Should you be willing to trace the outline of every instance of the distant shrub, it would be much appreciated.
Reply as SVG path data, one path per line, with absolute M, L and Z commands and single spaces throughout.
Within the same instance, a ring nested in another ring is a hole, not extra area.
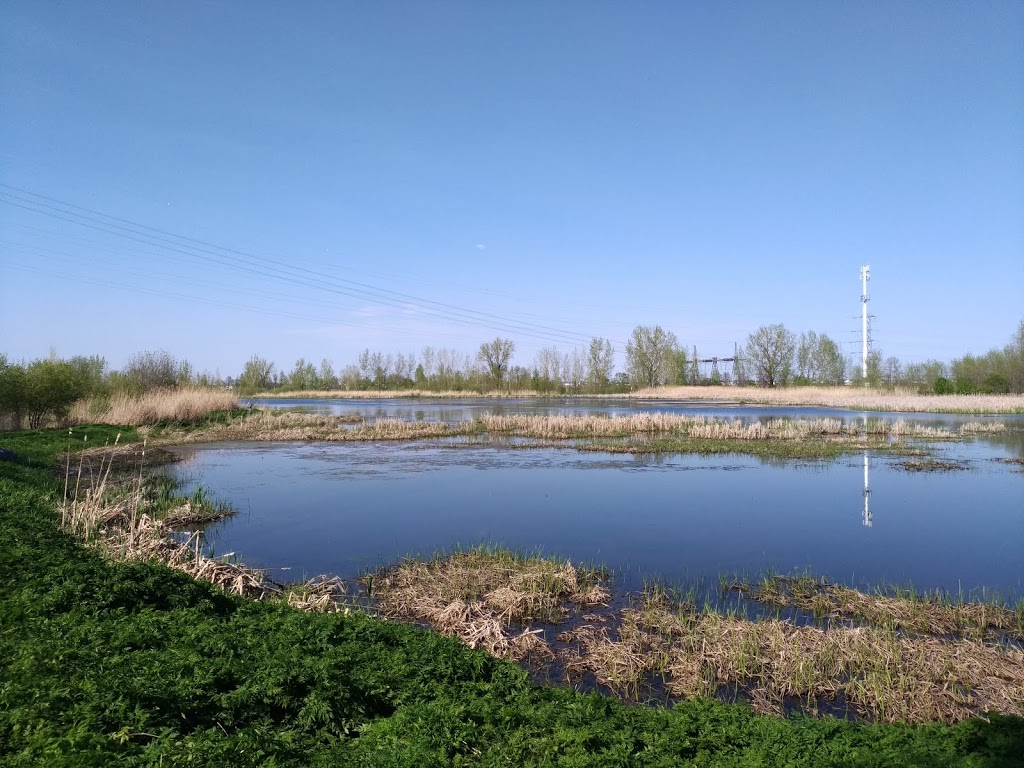
M 941 395 L 953 394 L 955 390 L 954 389 L 953 383 L 944 377 L 938 377 L 933 386 L 934 394 Z

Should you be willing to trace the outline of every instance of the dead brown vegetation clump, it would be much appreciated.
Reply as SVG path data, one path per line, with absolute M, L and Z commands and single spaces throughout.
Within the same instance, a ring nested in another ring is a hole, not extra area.
M 979 639 L 1003 636 L 1024 640 L 1024 612 L 996 604 L 951 600 L 944 594 L 919 594 L 910 592 L 900 595 L 871 594 L 827 581 L 803 576 L 771 576 L 758 583 L 736 582 L 730 588 L 746 593 L 754 601 L 782 607 L 798 608 L 831 620 L 858 619 L 876 626 L 902 630 L 910 633 L 943 636 L 970 635 Z
M 212 388 L 187 387 L 176 389 L 162 389 L 137 395 L 121 392 L 105 398 L 99 397 L 82 400 L 75 404 L 70 415 L 70 421 L 75 424 L 100 423 L 122 426 L 137 426 L 179 421 L 195 421 L 216 412 L 228 411 L 238 407 L 237 397 L 232 391 Z
M 422 439 L 474 434 L 478 431 L 474 422 L 413 422 L 390 418 L 384 418 L 368 421 L 358 416 L 342 416 L 256 409 L 222 424 L 211 424 L 200 430 L 170 429 L 160 433 L 160 442 L 178 444 L 217 441 L 302 441 L 357 442 Z
M 592 673 L 600 683 L 627 695 L 637 695 L 647 681 L 658 678 L 671 696 L 714 696 L 722 687 L 743 689 L 758 712 L 781 713 L 784 700 L 800 700 L 809 711 L 841 699 L 861 717 L 884 722 L 954 722 L 993 711 L 1018 716 L 1024 714 L 1024 653 L 1019 648 L 991 646 L 975 639 L 914 636 L 875 626 L 801 626 L 779 619 L 755 621 L 740 617 L 671 609 L 655 602 L 624 610 L 617 630 L 587 624 L 563 634 L 562 639 L 571 644 L 564 663 L 570 674 Z
M 65 499 L 59 507 L 62 529 L 114 560 L 155 562 L 216 586 L 228 593 L 258 600 L 283 597 L 287 592 L 282 586 L 268 579 L 265 572 L 227 559 L 210 557 L 202 551 L 202 531 L 182 532 L 175 527 L 195 519 L 191 500 L 186 499 L 157 515 L 148 502 L 142 465 L 146 457 L 146 446 L 119 446 L 115 444 L 92 456 L 82 456 L 73 472 L 69 461 L 65 462 Z M 288 591 L 288 602 L 299 609 L 324 612 L 341 610 L 346 587 L 339 578 L 317 577 Z M 131 464 L 136 473 L 133 478 L 116 472 L 120 460 Z
M 518 661 L 529 657 L 552 655 L 541 630 L 531 628 L 531 622 L 554 623 L 568 616 L 570 602 L 581 609 L 607 603 L 609 593 L 595 570 L 578 568 L 568 561 L 561 563 L 539 558 L 519 557 L 504 551 L 472 550 L 425 562 L 410 561 L 367 578 L 367 584 L 378 611 L 386 616 L 401 620 L 427 623 L 441 633 L 457 637 L 471 648 L 481 648 L 496 656 Z
M 881 438 L 904 437 L 944 440 L 953 439 L 958 435 L 943 428 L 920 425 L 900 419 L 891 422 L 879 419 L 868 420 L 864 425 L 833 418 L 805 419 L 771 419 L 747 423 L 740 420 L 726 420 L 691 415 L 659 413 L 639 413 L 621 416 L 576 415 L 542 416 L 521 414 L 505 415 L 484 415 L 479 422 L 489 433 L 558 440 L 577 438 L 610 438 L 649 435 L 683 437 L 692 439 L 758 441 L 773 440 L 792 441 L 825 439 L 838 440 L 865 437 Z

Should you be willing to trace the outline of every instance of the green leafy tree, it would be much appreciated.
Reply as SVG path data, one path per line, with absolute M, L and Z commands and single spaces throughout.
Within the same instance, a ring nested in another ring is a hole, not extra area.
M 316 390 L 320 388 L 319 378 L 317 370 L 313 363 L 305 360 L 304 358 L 298 358 L 292 371 L 288 374 L 287 385 L 288 389 L 296 391 L 305 391 Z
M 339 383 L 338 377 L 334 373 L 332 362 L 325 357 L 321 362 L 318 374 L 318 384 L 321 389 L 328 390 L 338 389 Z
M 636 326 L 626 346 L 626 358 L 629 375 L 634 384 L 641 387 L 655 387 L 667 382 L 671 371 L 672 354 L 678 349 L 678 343 L 674 334 L 663 329 L 659 326 Z
M 634 384 L 641 387 L 654 387 L 667 383 L 672 371 L 673 354 L 680 346 L 675 334 L 658 326 L 636 326 L 626 345 L 626 367 Z
M 20 429 L 25 411 L 27 407 L 26 374 L 24 367 L 20 365 L 8 363 L 6 356 L 0 356 L 0 415 L 9 422 L 11 429 Z
M 243 371 L 237 380 L 238 392 L 244 396 L 266 391 L 272 388 L 275 382 L 275 364 L 258 356 L 254 355 L 245 365 Z
M 745 361 L 751 375 L 755 376 L 759 383 L 772 387 L 787 384 L 792 372 L 796 342 L 792 333 L 781 324 L 761 326 L 761 327 L 749 336 L 745 348 Z
M 589 344 L 587 358 L 587 384 L 593 392 L 602 392 L 610 383 L 614 367 L 614 348 L 610 340 L 602 338 L 592 338 Z
M 86 394 L 86 386 L 75 367 L 64 361 L 49 359 L 35 361 L 29 365 L 25 372 L 25 405 L 30 430 L 42 427 L 50 416 L 58 422 L 66 420 L 74 403 Z

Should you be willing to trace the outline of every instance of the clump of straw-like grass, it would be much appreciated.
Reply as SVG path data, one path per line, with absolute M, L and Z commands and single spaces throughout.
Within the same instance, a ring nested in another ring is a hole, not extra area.
M 155 562 L 216 586 L 228 593 L 259 600 L 286 597 L 289 604 L 302 610 L 321 612 L 347 611 L 344 601 L 346 590 L 344 582 L 334 577 L 319 576 L 285 591 L 282 586 L 269 580 L 265 572 L 222 558 L 213 558 L 203 552 L 201 530 L 176 535 L 175 526 L 210 518 L 205 502 L 195 505 L 196 497 L 185 499 L 158 514 L 148 493 L 148 483 L 143 479 L 142 464 L 145 460 L 145 446 L 118 446 L 116 440 L 114 446 L 102 449 L 99 462 L 88 463 L 82 455 L 73 477 L 69 458 L 66 463 L 65 497 L 59 509 L 62 528 L 88 545 L 114 560 Z M 118 455 L 141 460 L 135 477 L 126 479 L 118 471 Z
M 480 418 L 481 425 L 487 432 L 545 439 L 610 438 L 644 435 L 667 435 L 694 439 L 755 441 L 766 440 L 783 440 L 787 441 L 854 438 L 865 436 L 877 438 L 892 437 L 906 437 L 936 439 L 952 439 L 956 434 L 944 429 L 915 424 L 901 419 L 891 422 L 875 419 L 861 425 L 831 418 L 811 419 L 770 419 L 763 422 L 744 423 L 739 420 L 727 420 L 691 415 L 656 413 L 640 413 L 621 416 L 577 415 L 557 416 L 517 415 L 486 415 Z
M 493 655 L 518 661 L 535 654 L 550 655 L 550 649 L 541 632 L 530 627 L 531 622 L 554 623 L 568 616 L 568 603 L 581 607 L 591 607 L 606 603 L 610 595 L 594 570 L 536 557 L 518 557 L 509 552 L 478 549 L 426 561 L 410 561 L 368 577 L 367 584 L 376 607 L 383 615 L 402 620 L 427 623 L 441 633 L 457 637 L 471 648 L 482 648 Z M 511 628 L 515 626 L 522 628 L 517 634 Z
M 617 399 L 702 401 L 742 404 L 808 406 L 818 406 L 886 412 L 922 412 L 980 414 L 1003 413 L 1024 413 L 1024 395 L 940 395 L 920 394 L 916 389 L 904 388 L 887 389 L 866 387 L 828 386 L 765 388 L 729 386 L 666 386 L 640 389 L 630 393 L 604 394 L 576 394 L 571 396 L 582 399 Z M 480 393 L 463 391 L 410 390 L 354 390 L 277 392 L 262 393 L 254 397 L 275 398 L 317 398 L 350 399 L 407 398 L 493 398 L 535 399 L 546 395 L 530 390 L 497 390 Z
M 74 405 L 69 420 L 75 424 L 95 423 L 111 424 L 121 426 L 138 426 L 177 421 L 195 421 L 216 412 L 228 411 L 238 407 L 237 399 L 233 392 L 209 388 L 183 388 L 158 390 L 139 395 L 117 393 L 107 398 L 94 398 L 80 401 Z
M 678 387 L 678 385 L 639 390 L 628 394 L 606 396 L 612 398 L 662 400 L 686 400 L 766 405 L 820 406 L 886 412 L 917 412 L 983 414 L 1004 413 L 1010 414 L 1024 413 L 1024 394 L 996 395 L 939 395 L 919 394 L 916 390 L 904 388 L 887 389 L 860 387 L 800 387 L 762 388 L 727 386 Z
M 357 442 L 407 440 L 438 438 L 475 434 L 479 431 L 474 422 L 425 422 L 386 418 L 366 420 L 359 416 L 300 413 L 267 409 L 255 409 L 224 422 L 211 424 L 200 430 L 167 430 L 160 435 L 161 442 L 171 443 L 189 443 L 228 440 L 251 441 L 302 441 Z
M 960 427 L 961 434 L 1001 434 L 1007 432 L 1008 428 L 1006 424 L 1002 422 L 989 422 L 976 421 L 963 423 Z
M 322 613 L 348 612 L 348 608 L 345 604 L 345 599 L 347 595 L 347 585 L 340 578 L 321 575 L 293 587 L 287 592 L 287 600 L 288 604 L 301 610 Z
M 420 398 L 459 399 L 485 398 L 490 399 L 536 399 L 539 395 L 535 390 L 504 389 L 479 392 L 474 390 L 431 390 L 414 388 L 390 390 L 386 389 L 354 390 L 314 390 L 278 391 L 258 393 L 250 396 L 255 399 L 351 399 L 355 400 Z
M 646 680 L 659 679 L 673 696 L 713 696 L 724 687 L 746 689 L 755 709 L 765 713 L 781 713 L 783 700 L 802 700 L 808 710 L 841 699 L 862 717 L 884 722 L 954 722 L 991 711 L 1018 716 L 1024 714 L 1024 652 L 1017 648 L 991 646 L 974 639 L 913 636 L 874 626 L 833 626 L 826 629 L 775 619 L 755 621 L 740 617 L 673 609 L 655 601 L 624 610 L 617 631 L 605 626 L 583 625 L 561 635 L 571 645 L 564 662 L 571 675 L 593 674 L 600 683 L 628 695 L 637 695 Z
M 1024 641 L 1024 609 L 1016 611 L 1003 605 L 953 600 L 943 592 L 921 593 L 909 590 L 900 590 L 894 595 L 867 593 L 825 580 L 802 576 L 769 575 L 759 582 L 734 582 L 729 588 L 742 592 L 755 601 L 782 607 L 798 608 L 812 613 L 817 617 L 831 619 L 856 618 L 877 626 L 920 634 L 946 636 L 970 634 L 980 639 L 1000 633 Z

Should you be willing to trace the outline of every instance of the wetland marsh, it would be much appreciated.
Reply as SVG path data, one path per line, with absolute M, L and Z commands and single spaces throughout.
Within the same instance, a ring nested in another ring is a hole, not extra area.
M 384 564 L 483 543 L 553 554 L 607 567 L 625 581 L 716 579 L 722 573 L 804 569 L 851 586 L 899 583 L 959 593 L 1021 594 L 1024 553 L 1024 487 L 1018 462 L 1024 454 L 1024 418 L 1018 416 L 888 415 L 815 408 L 766 408 L 537 400 L 479 401 L 279 401 L 260 405 L 289 409 L 286 413 L 256 412 L 257 423 L 307 419 L 285 442 L 251 442 L 276 433 L 266 426 L 249 432 L 246 440 L 175 448 L 184 460 L 171 470 L 182 480 L 202 485 L 242 513 L 207 529 L 207 544 L 219 552 L 235 551 L 259 566 L 302 574 L 328 573 L 349 578 Z M 658 450 L 660 439 L 692 440 L 699 433 L 714 450 Z M 839 446 L 840 451 L 822 453 L 820 446 Z

